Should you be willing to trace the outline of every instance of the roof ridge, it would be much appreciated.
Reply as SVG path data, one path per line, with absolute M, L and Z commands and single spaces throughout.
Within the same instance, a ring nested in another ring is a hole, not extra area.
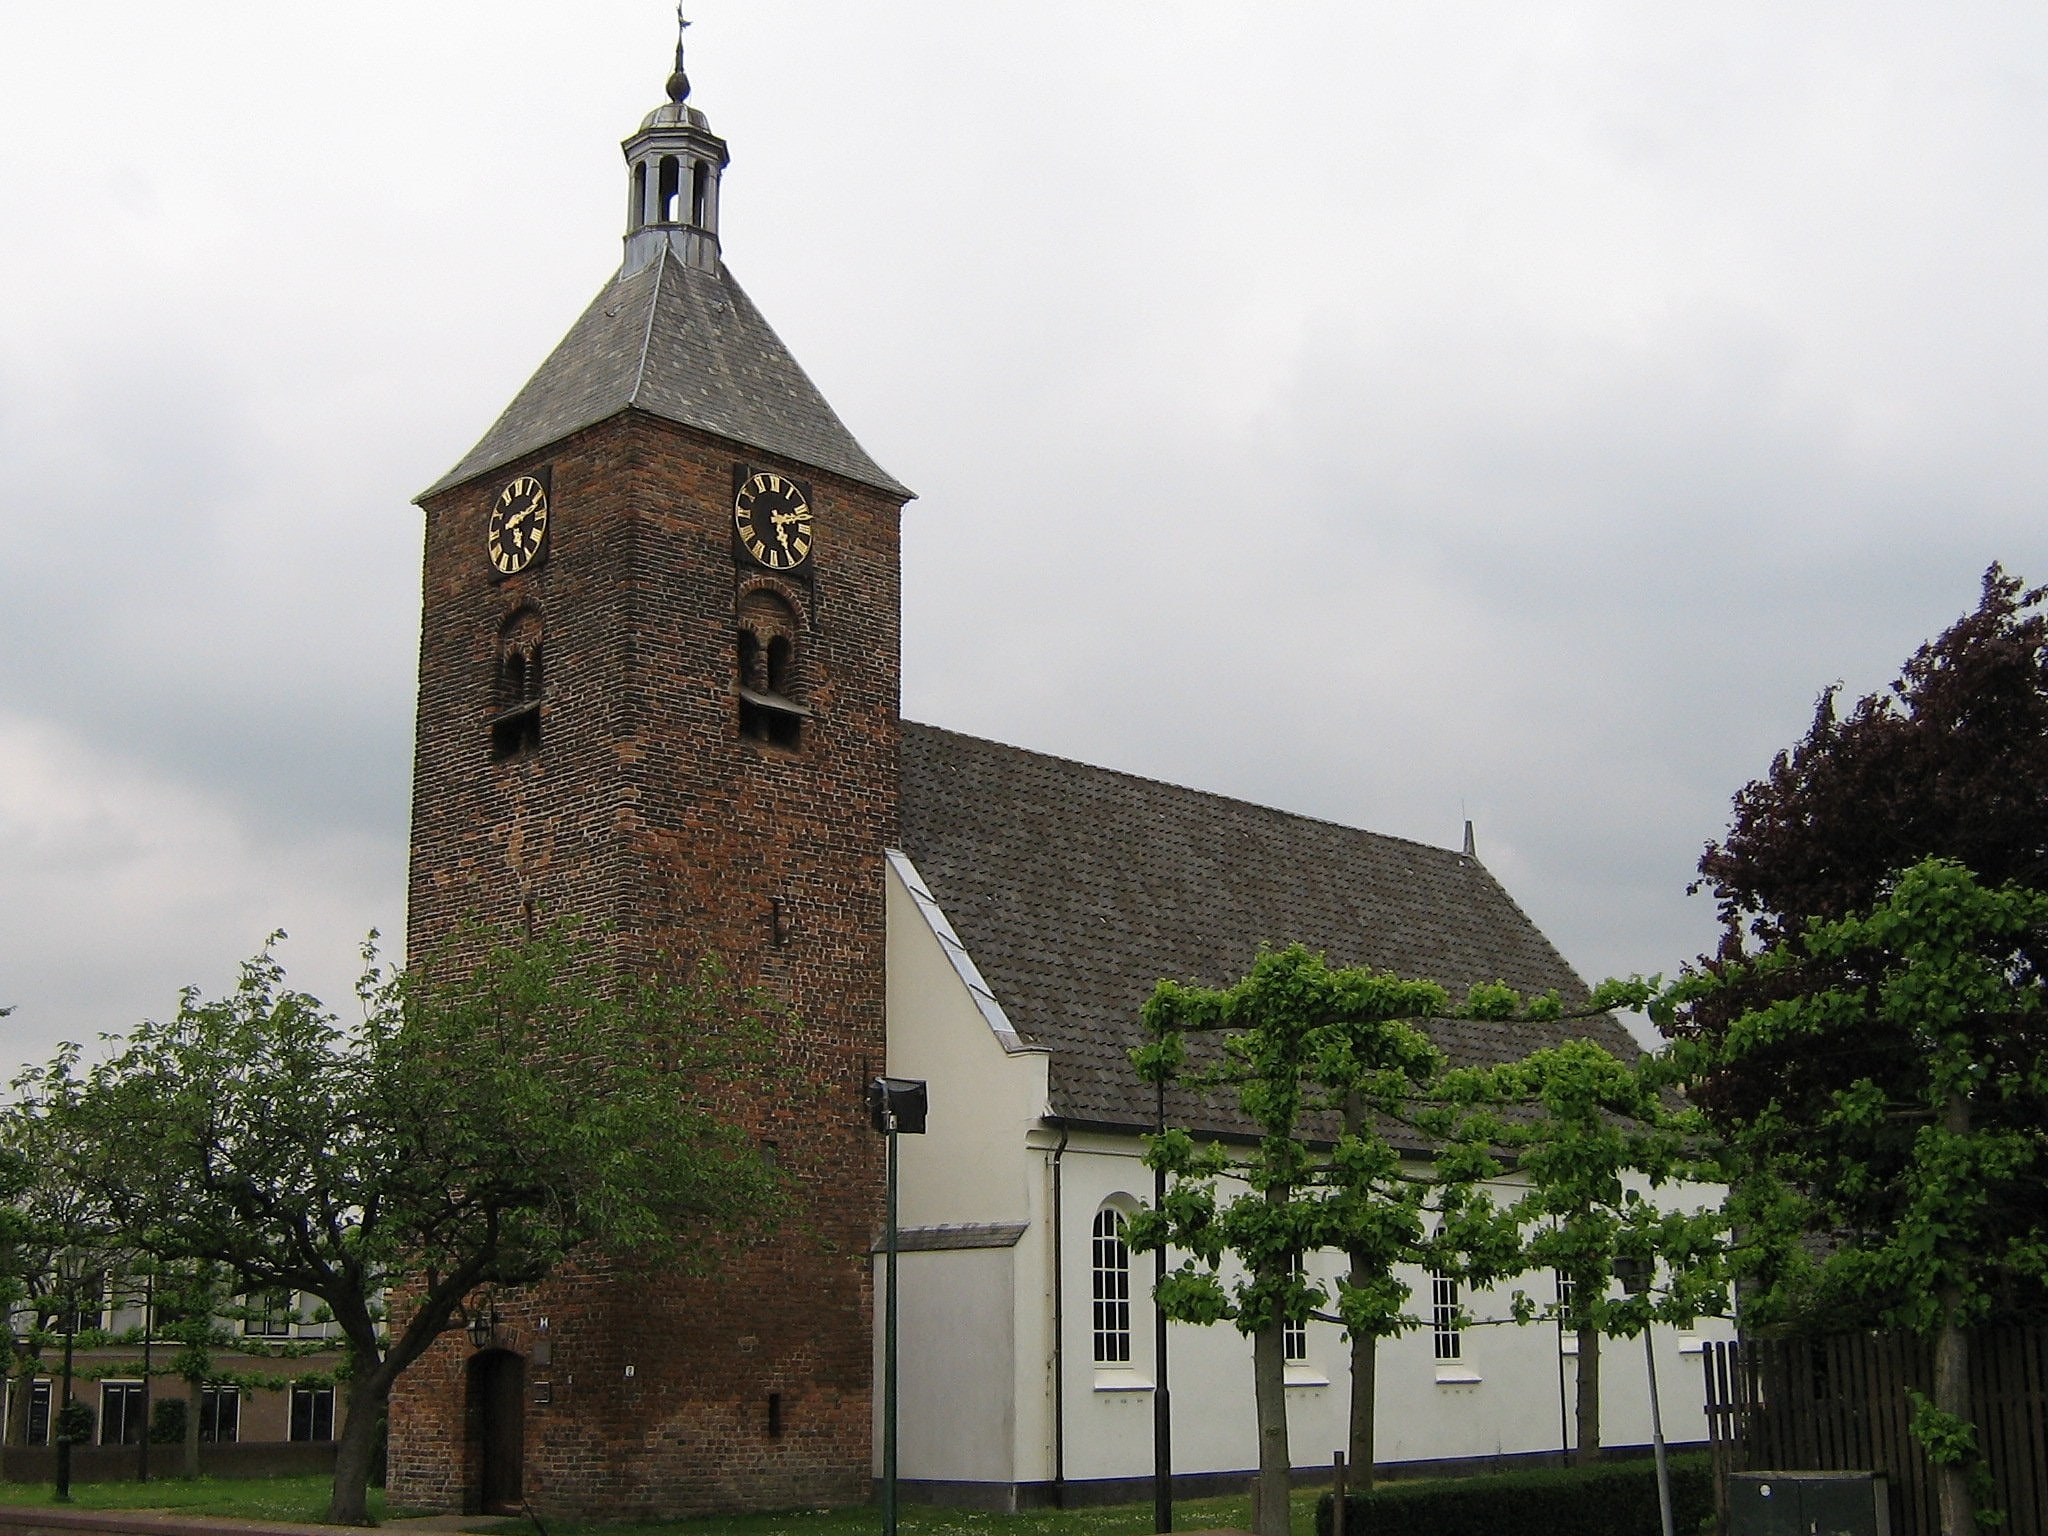
M 670 257 L 669 248 L 665 240 L 658 250 L 651 293 L 649 298 L 633 383 L 627 392 L 626 405 L 635 406 L 645 379 L 652 346 L 652 337 L 655 319 L 660 307 L 663 277 Z
M 1470 864 L 1491 876 L 1491 871 L 1476 854 L 1467 855 L 1461 849 L 1434 844 L 1329 818 L 1269 805 L 1221 792 L 1093 763 L 1074 758 L 906 719 L 900 720 L 903 726 L 946 736 L 1118 778 L 1136 784 L 1147 785 L 1202 798 L 1293 821 L 1366 836 L 1448 857 L 1460 864 Z

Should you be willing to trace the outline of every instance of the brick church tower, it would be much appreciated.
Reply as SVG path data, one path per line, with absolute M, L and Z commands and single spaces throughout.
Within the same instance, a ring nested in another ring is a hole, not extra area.
M 622 968 L 712 952 L 792 1010 L 780 1050 L 815 1092 L 801 1117 L 778 1105 L 730 1105 L 802 1190 L 794 1235 L 735 1253 L 710 1276 L 646 1281 L 597 1259 L 531 1292 L 496 1297 L 496 1330 L 483 1347 L 452 1334 L 402 1378 L 392 1406 L 390 1484 L 396 1503 L 661 1515 L 848 1500 L 864 1494 L 871 1447 L 871 1240 L 880 1220 L 882 1148 L 862 1114 L 861 1085 L 884 1065 L 883 848 L 897 836 L 900 510 L 910 494 L 862 451 L 720 259 L 719 186 L 729 156 L 689 97 L 680 44 L 667 99 L 624 144 L 630 194 L 624 263 L 479 443 L 419 500 L 427 518 L 407 949 L 421 956 L 467 919 L 507 926 L 569 914 L 609 926 Z

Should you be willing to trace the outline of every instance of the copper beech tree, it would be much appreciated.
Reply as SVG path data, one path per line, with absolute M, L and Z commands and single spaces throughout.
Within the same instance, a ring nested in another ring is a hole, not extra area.
M 676 980 L 620 978 L 595 945 L 558 928 L 512 944 L 471 939 L 475 964 L 441 961 L 394 973 L 366 952 L 362 1022 L 345 1028 L 317 999 L 289 989 L 271 947 L 245 964 L 235 990 L 215 1000 L 188 991 L 169 1021 L 144 1024 L 88 1069 L 74 1047 L 18 1084 L 22 1114 L 68 1124 L 74 1143 L 99 1149 L 83 1170 L 119 1224 L 156 1255 L 223 1265 L 246 1293 L 302 1292 L 316 1298 L 343 1338 L 345 1405 L 328 1520 L 367 1523 L 367 1477 L 393 1381 L 441 1335 L 478 1287 L 532 1284 L 578 1250 L 687 1263 L 776 1219 L 785 1205 L 778 1176 L 757 1146 L 715 1108 L 783 1091 L 766 1080 L 765 1007 L 707 965 Z
M 1719 965 L 1795 939 L 1813 922 L 1837 920 L 1872 907 L 1899 871 L 1930 856 L 1957 860 L 1987 883 L 2048 888 L 2048 589 L 2029 587 L 1994 564 L 1985 574 L 1978 606 L 1912 655 L 1894 682 L 1844 708 L 1834 687 L 1822 693 L 1809 732 L 1736 795 L 1728 833 L 1703 851 L 1697 885 L 1713 892 L 1723 927 Z M 1696 1101 L 1717 1123 L 1730 1124 L 1770 1103 L 1821 1113 L 1838 1084 L 1868 1075 L 1882 1080 L 1890 1060 L 1911 1058 L 1910 1044 L 1873 1011 L 1864 1030 L 1823 1057 L 1789 1047 L 1755 1049 L 1695 1085 Z M 1748 974 L 1675 1014 L 1671 1028 L 1689 1039 L 1715 1040 L 1744 1008 L 1768 1001 L 1765 979 Z

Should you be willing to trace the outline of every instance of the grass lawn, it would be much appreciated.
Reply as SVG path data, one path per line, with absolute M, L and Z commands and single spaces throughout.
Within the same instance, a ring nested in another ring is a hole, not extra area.
M 1153 1531 L 1153 1505 L 1145 1503 L 1072 1509 L 1051 1509 L 1002 1514 L 906 1505 L 899 1508 L 899 1529 L 917 1536 L 1146 1536 Z M 873 1536 L 881 1530 L 878 1505 L 834 1510 L 723 1517 L 633 1525 L 548 1521 L 548 1536 L 786 1536 Z M 1251 1517 L 1248 1496 L 1182 1500 L 1175 1503 L 1175 1527 L 1181 1532 L 1225 1527 L 1247 1528 Z M 1316 1490 L 1303 1490 L 1293 1496 L 1293 1528 L 1298 1534 L 1312 1531 Z
M 327 1504 L 329 1482 L 323 1477 L 188 1481 L 173 1477 L 142 1484 L 130 1482 L 74 1483 L 72 1507 L 80 1509 L 155 1509 L 194 1514 L 304 1523 L 318 1521 Z M 1153 1509 L 1147 1503 L 1066 1510 L 1040 1510 L 1008 1515 L 904 1505 L 900 1509 L 899 1528 L 916 1536 L 1145 1536 L 1153 1530 Z M 700 1519 L 639 1525 L 547 1521 L 548 1536 L 782 1536 L 871 1536 L 881 1527 L 877 1505 L 842 1509 Z M 1182 1531 L 1249 1525 L 1249 1499 L 1240 1496 L 1176 1502 L 1174 1523 Z M 0 1504 L 44 1506 L 53 1503 L 50 1484 L 0 1483 Z M 1315 1490 L 1303 1490 L 1294 1497 L 1294 1529 L 1304 1534 L 1312 1529 Z M 372 1517 L 383 1518 L 385 1512 L 381 1490 L 369 1491 Z
M 151 1509 L 193 1514 L 300 1523 L 319 1521 L 327 1506 L 331 1480 L 324 1476 L 242 1479 L 201 1478 L 194 1481 L 172 1476 L 147 1482 L 73 1482 L 71 1507 L 78 1509 Z M 51 1483 L 0 1483 L 0 1504 L 46 1506 L 54 1503 Z M 369 1490 L 369 1507 L 373 1518 L 383 1515 L 382 1490 Z

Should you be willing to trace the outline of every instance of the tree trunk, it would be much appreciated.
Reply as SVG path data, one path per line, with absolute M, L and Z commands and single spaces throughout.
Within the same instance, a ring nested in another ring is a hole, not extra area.
M 34 1376 L 34 1361 L 10 1341 L 7 1360 L 7 1404 L 4 1424 L 0 1424 L 0 1479 L 12 1479 L 7 1464 L 7 1451 L 24 1444 Z
M 1941 1326 L 1935 1342 L 1934 1407 L 1964 1422 L 1971 1422 L 1972 1409 L 1968 1339 L 1961 1325 L 1963 1296 L 1961 1284 L 1951 1279 L 1940 1283 Z M 1942 1536 L 1977 1536 L 1977 1524 L 1967 1464 L 1942 1464 L 1935 1467 L 1938 1508 Z M 1951 1090 L 1943 1116 L 1944 1130 L 1959 1140 L 1969 1137 L 1973 1111 L 1966 1091 Z
M 1291 1468 L 1285 1396 L 1283 1323 L 1276 1319 L 1259 1328 L 1253 1337 L 1255 1402 L 1258 1443 L 1258 1476 L 1254 1493 L 1253 1527 L 1256 1536 L 1291 1536 Z
M 1350 1485 L 1360 1493 L 1370 1493 L 1374 1485 L 1375 1456 L 1376 1362 L 1377 1336 L 1353 1336 L 1350 1342 L 1350 1397 L 1347 1442 L 1347 1462 Z M 1346 1092 L 1343 1107 L 1345 1133 L 1361 1137 L 1365 1131 L 1365 1114 L 1362 1096 L 1356 1089 Z M 1354 1251 L 1347 1253 L 1348 1268 L 1347 1283 L 1354 1290 L 1363 1289 L 1373 1277 L 1365 1254 Z
M 372 1361 L 367 1369 L 358 1369 L 349 1383 L 346 1416 L 338 1440 L 330 1503 L 323 1519 L 329 1524 L 371 1525 L 367 1504 L 367 1490 L 378 1427 L 385 1417 L 392 1375 Z
M 1959 1287 L 1943 1286 L 1944 1323 L 1937 1336 L 1935 1352 L 1934 1407 L 1967 1422 L 1971 1416 L 1969 1344 L 1966 1333 L 1955 1321 L 1961 1301 Z M 1977 1536 L 1978 1529 L 1970 1483 L 1970 1467 L 1966 1464 L 1946 1464 L 1935 1467 L 1941 1536 Z
M 1374 1486 L 1375 1449 L 1376 1361 L 1377 1337 L 1370 1334 L 1353 1335 L 1350 1350 L 1350 1400 L 1347 1445 L 1347 1479 L 1351 1489 L 1361 1494 L 1370 1493 Z M 1353 1264 L 1354 1283 L 1360 1267 Z
M 201 1423 L 203 1399 L 203 1379 L 195 1375 L 185 1378 L 188 1395 L 182 1447 L 182 1475 L 188 1479 L 197 1479 L 201 1474 Z
M 1602 1455 L 1600 1413 L 1601 1365 L 1600 1356 L 1601 1336 L 1597 1328 L 1582 1322 L 1575 1331 L 1577 1346 L 1577 1377 L 1575 1405 L 1577 1444 L 1573 1459 L 1575 1465 L 1588 1465 L 1600 1460 Z
M 0 1442 L 7 1447 L 24 1446 L 36 1370 L 39 1363 L 35 1357 L 16 1352 L 10 1361 L 9 1393 L 5 1425 L 0 1431 Z

